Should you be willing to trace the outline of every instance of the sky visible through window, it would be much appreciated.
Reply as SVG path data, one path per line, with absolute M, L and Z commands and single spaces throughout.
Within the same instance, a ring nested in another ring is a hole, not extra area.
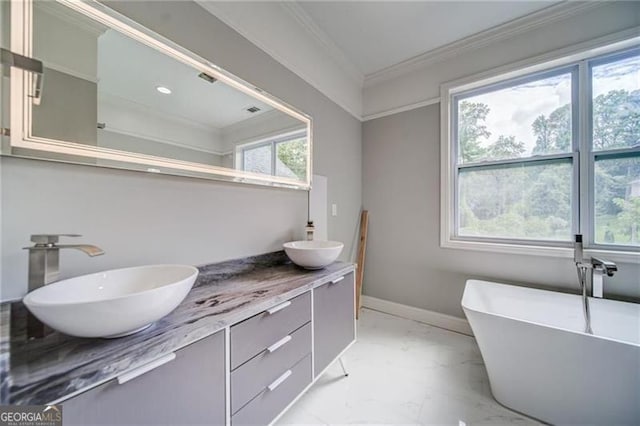
M 640 89 L 640 56 L 634 56 L 626 59 L 593 67 L 593 81 L 592 85 L 593 95 L 595 97 L 613 90 L 619 90 L 623 89 L 631 92 Z
M 536 144 L 536 136 L 532 129 L 532 124 L 541 115 L 547 116 L 560 107 L 571 103 L 571 74 L 565 74 L 467 98 L 463 102 L 481 103 L 489 107 L 489 111 L 484 122 L 490 135 L 479 139 L 482 146 L 487 147 L 500 136 L 514 136 L 516 141 L 524 143 L 523 157 L 530 156 Z M 636 56 L 624 60 L 597 66 L 593 68 L 593 97 L 604 94 L 614 90 L 626 90 L 630 92 L 640 89 L 640 58 Z

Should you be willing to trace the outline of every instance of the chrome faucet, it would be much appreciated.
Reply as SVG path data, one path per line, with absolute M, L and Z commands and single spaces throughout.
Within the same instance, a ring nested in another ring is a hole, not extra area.
M 576 234 L 574 241 L 574 261 L 576 266 L 580 288 L 582 295 L 583 307 L 583 311 L 585 322 L 585 333 L 592 334 L 589 302 L 587 295 L 587 271 L 592 269 L 592 265 L 584 262 L 583 255 L 583 249 L 582 234 Z
M 591 280 L 592 298 L 603 298 L 603 276 L 612 277 L 617 270 L 617 265 L 613 262 L 593 257 L 592 256 L 589 263 L 585 263 L 583 257 L 583 252 L 582 235 L 576 233 L 574 244 L 574 261 L 576 265 L 583 301 L 583 308 L 585 320 L 585 332 L 592 334 L 591 322 L 589 305 L 589 301 L 587 295 L 587 271 L 591 271 Z
M 592 297 L 597 298 L 603 298 L 604 288 L 604 276 L 611 277 L 614 275 L 617 270 L 617 265 L 613 262 L 593 257 L 591 258 L 592 276 L 591 274 L 592 293 Z
M 81 251 L 92 257 L 104 254 L 103 250 L 96 246 L 84 244 L 66 244 L 58 245 L 59 237 L 79 237 L 82 235 L 72 234 L 37 234 L 31 236 L 31 240 L 36 245 L 23 248 L 29 251 L 28 291 L 32 291 L 38 288 L 56 281 L 59 279 L 59 249 L 76 249 Z
M 617 270 L 617 265 L 613 262 L 593 257 L 592 256 L 591 262 L 593 269 L 601 269 L 608 277 L 612 277 Z

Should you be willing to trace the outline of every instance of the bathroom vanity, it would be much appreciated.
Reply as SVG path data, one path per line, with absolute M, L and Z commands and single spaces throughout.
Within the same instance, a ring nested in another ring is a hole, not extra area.
M 307 271 L 291 263 L 282 251 L 275 253 L 200 267 L 199 276 L 189 294 L 175 310 L 143 331 L 116 339 L 80 339 L 53 332 L 32 340 L 27 337 L 26 311 L 22 303 L 0 303 L 0 404 L 15 405 L 63 404 L 64 425 L 125 424 L 270 424 L 355 341 L 355 305 L 354 264 L 335 262 L 321 270 Z M 311 189 L 312 117 L 236 76 L 173 41 L 170 33 L 161 35 L 134 20 L 140 9 L 134 3 L 60 0 L 48 2 L 27 0 L 9 3 L 11 57 L 28 57 L 37 67 L 10 66 L 10 133 L 0 148 L 0 155 L 50 160 L 94 166 L 305 190 Z
M 96 424 L 269 424 L 288 408 L 355 340 L 354 265 L 337 262 L 320 271 L 307 271 L 293 265 L 281 251 L 271 254 L 201 267 L 198 280 L 188 296 L 174 312 L 142 332 L 118 339 L 78 339 L 54 332 L 41 339 L 26 339 L 19 314 L 8 314 L 10 309 L 21 311 L 16 304 L 1 304 L 3 319 L 0 360 L 2 379 L 2 404 L 37 404 L 62 403 L 65 424 L 91 425 Z

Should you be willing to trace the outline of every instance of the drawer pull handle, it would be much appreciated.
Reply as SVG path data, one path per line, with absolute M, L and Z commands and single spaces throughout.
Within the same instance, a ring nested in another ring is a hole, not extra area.
M 266 312 L 271 315 L 291 305 L 292 302 L 291 301 L 287 301 L 283 303 L 273 307 L 267 310 Z
M 272 383 L 268 386 L 269 391 L 273 391 L 279 386 L 292 374 L 292 370 L 288 370 L 284 373 Z
M 343 276 L 341 277 L 340 277 L 332 281 L 331 280 L 331 284 L 336 284 L 341 281 L 344 280 L 345 277 Z
M 270 353 L 274 352 L 281 347 L 287 343 L 291 340 L 292 340 L 292 336 L 291 335 L 287 335 L 267 348 L 267 351 Z
M 133 370 L 124 373 L 118 376 L 117 377 L 118 384 L 122 385 L 123 384 L 138 377 L 163 365 L 173 360 L 177 357 L 175 353 L 171 353 L 156 359 Z

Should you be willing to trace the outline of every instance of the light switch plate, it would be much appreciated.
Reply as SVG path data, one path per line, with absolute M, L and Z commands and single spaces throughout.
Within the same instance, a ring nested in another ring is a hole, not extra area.
M 332 204 L 332 216 L 334 217 L 338 216 L 338 208 L 337 204 Z

